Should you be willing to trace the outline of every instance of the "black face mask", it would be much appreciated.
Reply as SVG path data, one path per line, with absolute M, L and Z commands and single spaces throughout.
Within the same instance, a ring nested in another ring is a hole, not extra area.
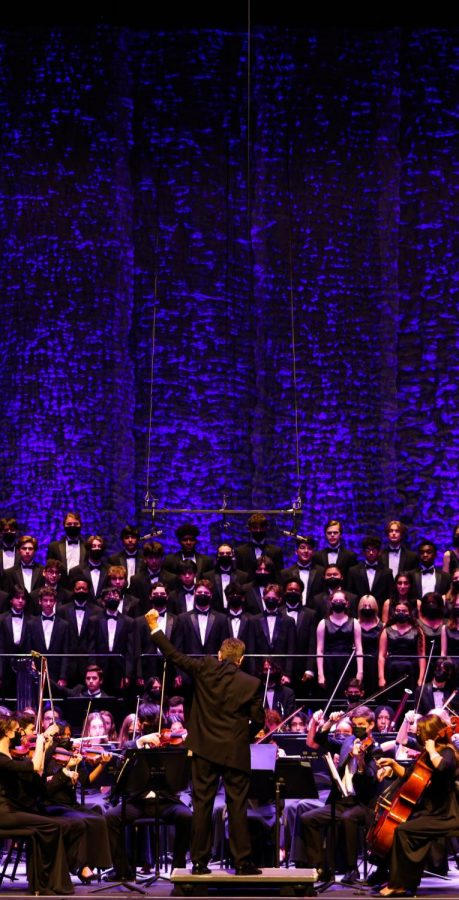
M 195 594 L 194 600 L 196 608 L 200 610 L 205 610 L 210 608 L 210 598 L 206 596 L 205 597 Z
M 73 601 L 77 603 L 78 604 L 82 605 L 86 603 L 88 598 L 88 594 L 86 593 L 78 593 L 78 592 L 73 594 Z
M 269 573 L 255 573 L 255 582 L 259 585 L 263 586 L 269 584 L 272 579 L 272 575 Z
M 232 558 L 230 558 L 223 556 L 218 556 L 217 559 L 217 563 L 220 569 L 225 569 L 223 570 L 230 569 L 232 566 Z
M 454 536 L 453 542 L 453 546 L 457 547 L 458 545 L 459 547 L 459 534 L 458 534 Z
M 90 552 L 90 557 L 95 560 L 99 560 L 102 558 L 103 554 L 103 549 L 91 549 Z
M 3 534 L 2 538 L 3 542 L 7 547 L 11 547 L 15 544 L 16 540 L 16 533 L 15 533 L 8 532 Z
M 347 605 L 345 601 L 340 600 L 336 600 L 331 603 L 331 607 L 333 611 L 338 613 L 341 612 L 345 611 Z
M 252 531 L 251 534 L 252 540 L 260 544 L 264 541 L 265 536 L 265 532 L 261 531 Z
M 362 607 L 360 610 L 360 614 L 361 618 L 366 619 L 371 619 L 375 617 L 376 613 L 372 608 L 366 607 Z
M 152 598 L 153 607 L 158 611 L 158 612 L 163 613 L 166 611 L 167 603 L 166 599 L 160 598 Z
M 301 603 L 301 595 L 294 591 L 285 593 L 285 599 L 286 603 L 290 608 L 294 609 L 298 607 Z
M 394 614 L 394 621 L 400 623 L 406 623 L 410 621 L 410 616 L 408 612 L 399 612 Z
M 228 608 L 234 611 L 238 611 L 242 609 L 243 607 L 243 601 L 238 598 L 234 598 L 228 601 Z
M 267 609 L 271 611 L 277 610 L 278 606 L 278 602 L 276 598 L 266 598 L 268 599 L 264 599 L 264 603 Z
M 105 602 L 105 607 L 110 611 L 115 611 L 118 609 L 119 603 L 120 601 L 116 599 L 107 599 Z
M 21 746 L 22 740 L 22 736 L 20 731 L 16 729 L 12 738 L 10 738 L 10 747 L 15 748 Z
M 80 535 L 81 531 L 81 526 L 78 526 L 75 525 L 71 526 L 66 526 L 64 530 L 65 530 L 66 535 L 70 538 L 74 539 L 78 537 Z
M 344 734 L 339 732 L 340 733 L 335 733 L 332 735 L 333 739 L 333 741 L 339 743 L 339 744 L 343 744 L 349 736 L 349 735 Z
M 352 729 L 353 736 L 358 739 L 362 740 L 366 737 L 367 733 L 366 728 L 362 726 L 354 726 Z
M 439 668 L 437 667 L 434 671 L 434 677 L 438 684 L 439 683 L 445 683 L 447 679 L 447 674 L 441 667 Z
M 325 579 L 327 586 L 332 589 L 336 589 L 342 585 L 342 579 L 341 579 L 337 577 L 331 577 Z

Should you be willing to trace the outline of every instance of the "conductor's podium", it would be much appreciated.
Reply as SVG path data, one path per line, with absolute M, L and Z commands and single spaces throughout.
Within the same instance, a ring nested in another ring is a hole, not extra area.
M 230 869 L 219 868 L 211 871 L 210 875 L 193 875 L 185 868 L 176 868 L 172 871 L 171 882 L 174 886 L 172 896 L 204 896 L 217 895 L 234 897 L 240 896 L 264 896 L 268 895 L 289 896 L 315 896 L 314 883 L 317 879 L 317 870 L 313 868 L 263 868 L 261 874 L 249 876 L 238 876 Z

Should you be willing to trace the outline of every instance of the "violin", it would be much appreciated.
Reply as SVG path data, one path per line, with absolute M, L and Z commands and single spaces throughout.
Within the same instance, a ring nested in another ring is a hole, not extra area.
M 18 746 L 10 748 L 11 757 L 15 759 L 19 759 L 32 758 L 35 752 L 36 746 L 36 735 L 31 735 L 33 736 L 28 737 L 26 741 Z
M 170 728 L 163 728 L 160 733 L 160 746 L 179 746 L 183 744 L 187 735 L 187 729 L 173 730 Z

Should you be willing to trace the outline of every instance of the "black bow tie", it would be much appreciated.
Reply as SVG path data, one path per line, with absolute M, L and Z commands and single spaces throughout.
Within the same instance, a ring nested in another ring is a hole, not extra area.
M 130 553 L 126 552 L 126 554 L 125 554 L 127 558 L 135 558 L 137 556 L 137 552 Z
M 55 617 L 54 615 L 50 616 L 42 615 L 42 620 L 45 621 L 54 621 Z
M 11 612 L 12 619 L 13 618 L 18 618 L 23 619 L 23 613 L 19 613 Z
M 272 611 L 270 610 L 265 610 L 265 616 L 272 616 L 277 617 L 278 615 L 277 609 Z
M 23 570 L 32 570 L 33 568 L 32 564 L 25 564 L 21 563 L 21 566 Z
M 207 616 L 208 616 L 209 611 L 207 610 L 201 610 L 197 608 L 195 610 L 198 615 Z
M 311 567 L 310 563 L 309 565 L 298 565 L 299 570 L 304 571 L 310 571 Z
M 422 575 L 429 574 L 434 574 L 434 568 L 432 565 L 432 567 L 421 569 L 421 573 Z
M 86 604 L 80 604 L 75 602 L 74 606 L 77 611 L 85 611 L 86 609 Z
M 79 540 L 77 539 L 67 539 L 67 544 L 70 545 L 77 545 L 79 544 Z
M 371 570 L 375 571 L 377 567 L 375 564 L 371 564 L 367 563 L 365 565 L 367 570 Z
M 116 612 L 113 613 L 106 611 L 106 615 L 107 619 L 115 619 L 118 617 L 118 613 Z
M 395 547 L 397 548 L 392 547 L 390 549 L 389 547 L 389 552 L 394 553 L 400 553 L 400 547 Z
M 231 611 L 230 612 L 230 618 L 235 619 L 240 619 L 242 614 L 243 613 L 235 613 Z

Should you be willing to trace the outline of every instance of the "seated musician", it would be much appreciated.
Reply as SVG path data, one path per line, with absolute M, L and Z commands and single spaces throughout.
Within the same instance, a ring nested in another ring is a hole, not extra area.
M 337 740 L 331 729 L 339 714 L 335 713 L 325 722 L 320 711 L 314 714 L 313 721 L 319 726 L 313 737 L 315 745 L 319 745 L 325 752 L 338 753 L 337 769 L 346 790 L 346 796 L 341 796 L 336 787 L 332 787 L 336 800 L 336 817 L 343 831 L 346 870 L 343 882 L 352 884 L 360 878 L 357 866 L 358 844 L 358 827 L 369 823 L 371 817 L 370 805 L 377 792 L 376 765 L 372 755 L 372 746 L 368 746 L 365 740 L 370 738 L 374 725 L 374 713 L 366 706 L 360 706 L 351 712 L 352 736 Z M 298 818 L 292 854 L 297 867 L 315 867 L 318 871 L 318 880 L 329 881 L 330 871 L 324 857 L 322 828 L 330 824 L 332 813 L 330 801 L 324 807 L 303 812 Z
M 157 790 L 149 783 L 150 773 L 150 765 L 146 759 L 143 764 L 140 753 L 136 760 L 135 765 L 127 764 L 124 774 L 112 792 L 111 802 L 116 804 L 106 812 L 112 857 L 115 869 L 104 878 L 108 881 L 118 880 L 122 877 L 133 877 L 135 873 L 128 870 L 122 873 L 122 814 L 121 793 L 124 793 L 125 803 L 124 815 L 126 823 L 142 816 L 154 818 L 158 814 L 161 820 L 174 825 L 173 867 L 185 868 L 186 856 L 190 841 L 192 812 L 176 795 L 169 795 Z M 146 703 L 139 707 L 137 737 L 134 741 L 125 741 L 125 748 L 141 750 L 160 746 L 160 739 L 158 733 L 159 719 Z
M 450 732 L 441 717 L 433 713 L 417 719 L 417 740 L 424 749 L 419 759 L 406 769 L 393 759 L 384 757 L 378 760 L 378 778 L 382 780 L 389 776 L 397 776 L 401 781 L 389 798 L 391 802 L 388 810 L 382 811 L 368 835 L 369 848 L 375 853 L 386 857 L 389 868 L 388 884 L 380 889 L 380 895 L 387 897 L 404 895 L 408 892 L 415 892 L 421 879 L 425 861 L 433 840 L 459 834 L 459 809 L 455 791 L 454 782 L 459 755 L 450 741 Z
M 93 868 L 109 869 L 112 865 L 106 822 L 102 815 L 77 803 L 76 790 L 79 781 L 91 783 L 95 781 L 111 758 L 110 754 L 91 754 L 91 762 L 86 762 L 84 748 L 80 752 L 72 750 L 72 742 L 62 738 L 68 729 L 67 723 L 60 721 L 56 723 L 59 729 L 59 735 L 46 751 L 44 770 L 44 797 L 42 804 L 47 815 L 53 815 L 83 822 L 85 831 L 75 850 L 74 860 L 70 860 L 71 869 L 76 873 L 83 884 L 88 884 L 94 876 Z

